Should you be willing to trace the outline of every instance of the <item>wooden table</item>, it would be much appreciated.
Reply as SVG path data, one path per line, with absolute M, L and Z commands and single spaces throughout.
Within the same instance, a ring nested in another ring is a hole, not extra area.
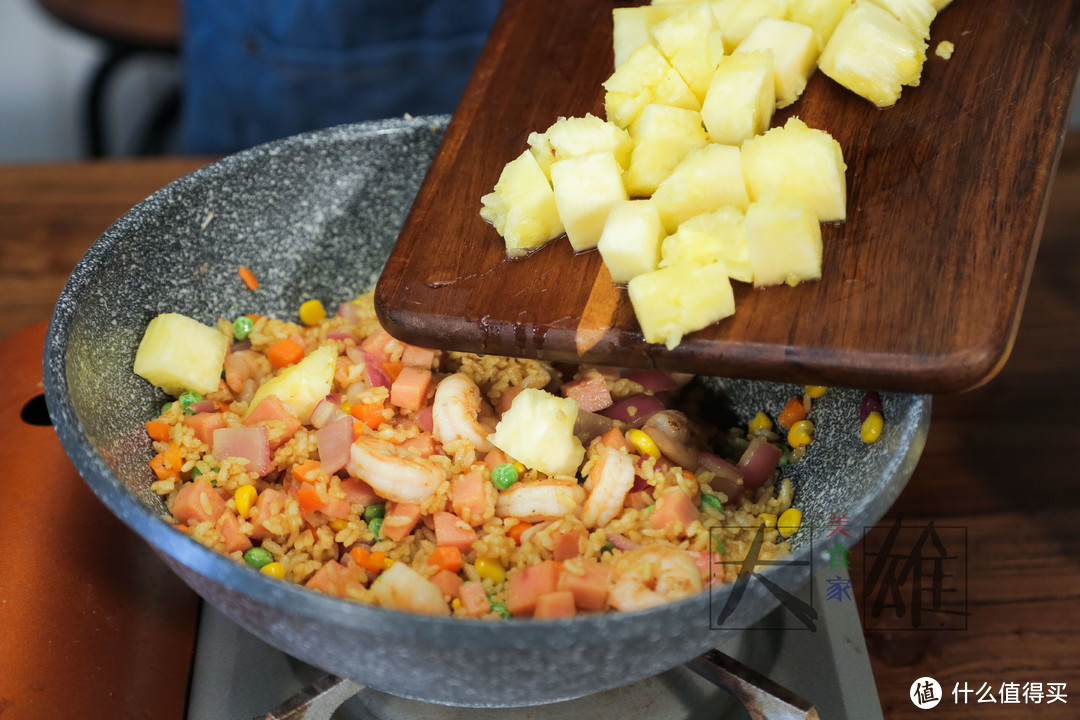
M 923 718 L 908 698 L 909 685 L 922 674 L 938 678 L 949 697 L 936 709 L 941 716 L 964 718 L 1073 718 L 1080 702 L 1080 487 L 1076 466 L 1080 438 L 1080 250 L 1080 135 L 1068 139 L 1059 170 L 1026 308 L 1012 356 L 1001 375 L 983 388 L 961 395 L 936 397 L 931 433 L 920 466 L 889 516 L 915 522 L 932 518 L 939 524 L 967 526 L 969 620 L 966 632 L 868 633 L 874 672 L 887 719 Z M 203 163 L 195 159 L 159 160 L 0 168 L 0 340 L 31 323 L 47 319 L 70 270 L 88 246 L 116 217 L 153 190 Z M 953 705 L 949 693 L 955 681 L 977 686 L 985 681 L 996 689 L 1004 682 L 1066 682 L 1072 695 L 1067 705 Z M 852 573 L 857 583 L 863 569 L 863 556 L 854 553 Z

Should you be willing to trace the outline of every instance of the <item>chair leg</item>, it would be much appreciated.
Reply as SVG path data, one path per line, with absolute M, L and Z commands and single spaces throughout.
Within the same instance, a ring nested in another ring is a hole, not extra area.
M 117 67 L 133 54 L 134 50 L 130 47 L 110 43 L 105 58 L 95 71 L 88 89 L 85 104 L 86 135 L 85 139 L 86 153 L 90 158 L 102 158 L 106 152 L 105 121 L 105 95 L 108 89 L 109 82 Z

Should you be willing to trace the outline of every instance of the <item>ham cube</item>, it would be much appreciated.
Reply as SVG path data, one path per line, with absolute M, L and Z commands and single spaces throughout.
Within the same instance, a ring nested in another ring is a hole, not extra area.
M 484 458 L 484 463 L 488 470 L 492 470 L 499 465 L 507 462 L 507 456 L 499 448 L 494 448 L 486 454 Z
M 617 450 L 622 449 L 630 451 L 630 446 L 625 437 L 624 433 L 618 427 L 613 427 L 601 436 L 601 442 L 605 445 L 613 448 Z
M 223 413 L 217 412 L 200 412 L 193 415 L 183 417 L 184 424 L 193 429 L 196 438 L 201 442 L 212 447 L 213 439 L 213 432 L 217 429 L 225 426 L 225 422 Z
M 568 571 L 563 573 L 558 587 L 569 592 L 574 596 L 575 606 L 579 609 L 587 611 L 602 611 L 606 606 L 611 574 L 611 568 L 594 561 L 582 561 L 584 574 L 580 575 L 572 573 Z
M 218 529 L 221 535 L 226 553 L 232 553 L 238 551 L 242 552 L 252 547 L 250 539 L 239 531 L 239 525 L 237 517 L 235 514 L 226 510 L 221 516 L 218 522 Z
M 590 412 L 598 412 L 611 406 L 613 401 L 607 386 L 603 378 L 598 376 L 591 376 L 566 383 L 562 387 L 562 394 L 577 401 L 581 409 Z
M 199 479 L 181 488 L 174 501 L 171 511 L 177 522 L 189 524 L 208 521 L 216 523 L 218 519 L 226 509 L 225 501 L 206 480 Z
M 581 542 L 588 534 L 586 529 L 579 529 L 563 532 L 556 532 L 552 534 L 553 546 L 553 559 L 558 562 L 578 557 L 580 553 L 579 547 Z
M 338 597 L 346 597 L 350 588 L 357 590 L 363 587 L 367 579 L 367 574 L 361 566 L 355 564 L 343 565 L 334 560 L 330 560 L 312 575 L 305 584 L 305 587 L 317 590 L 326 594 Z
M 449 596 L 453 598 L 458 598 L 464 582 L 459 575 L 448 570 L 442 570 L 432 577 L 431 581 L 442 591 L 444 596 Z
M 459 591 L 459 598 L 466 615 L 473 617 L 482 617 L 488 615 L 491 611 L 490 603 L 483 586 L 481 582 L 468 582 L 460 586 Z
M 421 508 L 418 504 L 408 503 L 399 503 L 387 502 L 386 511 L 381 530 L 381 534 L 396 542 L 400 542 L 411 533 L 420 518 Z
M 401 362 L 407 367 L 412 367 L 428 369 L 435 363 L 436 351 L 431 349 L 405 344 L 403 350 L 401 357 Z
M 282 402 L 276 395 L 271 394 L 264 397 L 242 422 L 248 426 L 265 425 L 272 430 L 269 434 L 271 452 L 275 450 L 290 439 L 301 426 L 301 422 Z
M 417 436 L 408 439 L 401 443 L 401 447 L 414 451 L 421 457 L 426 458 L 431 456 L 435 451 L 435 441 L 433 436 L 429 432 L 424 432 Z
M 452 480 L 450 492 L 454 513 L 473 526 L 480 526 L 486 520 L 491 518 L 494 513 L 494 496 L 489 498 L 488 489 L 491 485 L 484 478 L 483 474 L 477 471 L 473 471 L 456 477 Z
M 688 494 L 680 488 L 675 487 L 666 491 L 657 499 L 654 509 L 649 518 L 649 522 L 652 527 L 658 529 L 665 528 L 676 522 L 681 523 L 682 530 L 681 536 L 685 535 L 686 528 L 694 521 L 699 519 L 699 512 Z
M 288 497 L 285 493 L 275 489 L 267 488 L 258 497 L 250 521 L 253 527 L 252 537 L 259 540 L 275 536 L 275 534 L 266 528 L 264 523 L 273 517 L 284 512 Z
M 379 500 L 373 488 L 365 482 L 356 478 L 350 478 L 340 481 L 340 488 L 345 494 L 348 502 L 365 506 L 374 504 Z
M 560 573 L 560 566 L 553 561 L 544 561 L 538 564 L 514 571 L 510 574 L 506 607 L 513 616 L 528 616 L 534 613 L 539 596 L 557 591 Z
M 266 426 L 237 428 L 225 427 L 213 431 L 213 454 L 217 459 L 234 458 L 247 459 L 245 470 L 258 477 L 262 477 L 269 473 L 272 468 L 270 453 L 269 433 Z
M 510 407 L 514 399 L 524 388 L 517 386 L 510 386 L 502 393 L 496 402 L 494 410 L 501 417 Z
M 536 605 L 533 617 L 537 619 L 552 619 L 573 617 L 576 613 L 575 598 L 572 592 L 563 590 L 543 594 L 537 598 Z
M 478 538 L 475 530 L 457 515 L 443 511 L 439 511 L 434 514 L 433 520 L 437 546 L 450 546 L 457 547 L 464 553 L 469 552 Z
M 427 404 L 427 394 L 432 382 L 432 374 L 430 370 L 405 365 L 391 385 L 390 392 L 390 402 L 397 407 L 412 411 L 418 411 Z
M 415 415 L 414 419 L 419 427 L 426 433 L 433 433 L 433 412 L 432 408 L 429 404 L 421 410 Z

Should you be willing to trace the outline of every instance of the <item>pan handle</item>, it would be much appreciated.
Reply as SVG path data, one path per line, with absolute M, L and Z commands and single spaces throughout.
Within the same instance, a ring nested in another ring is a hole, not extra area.
M 819 716 L 812 704 L 744 664 L 721 652 L 714 649 L 686 663 L 686 667 L 718 686 L 724 688 L 737 698 L 746 708 L 753 720 L 819 720 Z
M 266 715 L 254 720 L 329 720 L 335 711 L 346 701 L 366 687 L 351 680 L 327 674 L 302 690 Z

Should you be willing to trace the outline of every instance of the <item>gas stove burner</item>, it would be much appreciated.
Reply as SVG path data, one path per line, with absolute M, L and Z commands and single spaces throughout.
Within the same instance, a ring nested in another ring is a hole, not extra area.
M 750 717 L 742 702 L 751 688 L 732 686 L 732 675 L 741 684 L 754 677 L 725 662 L 723 655 L 761 675 L 757 680 L 767 691 L 757 705 L 767 720 L 808 720 L 819 716 L 831 720 L 879 720 L 883 718 L 855 603 L 826 600 L 826 583 L 819 578 L 812 585 L 813 604 L 820 614 L 817 631 L 786 628 L 779 610 L 756 626 L 717 646 L 720 654 L 709 654 L 656 676 L 626 686 L 567 701 L 537 707 L 480 709 L 448 707 L 397 697 L 330 676 L 264 643 L 204 603 L 186 720 L 302 720 L 584 720 L 605 718 L 664 720 L 745 720 Z M 739 699 L 717 685 L 716 675 L 724 676 L 719 684 L 732 688 Z M 370 648 L 373 663 L 378 661 L 377 648 Z M 805 698 L 808 704 L 800 706 L 798 698 Z

